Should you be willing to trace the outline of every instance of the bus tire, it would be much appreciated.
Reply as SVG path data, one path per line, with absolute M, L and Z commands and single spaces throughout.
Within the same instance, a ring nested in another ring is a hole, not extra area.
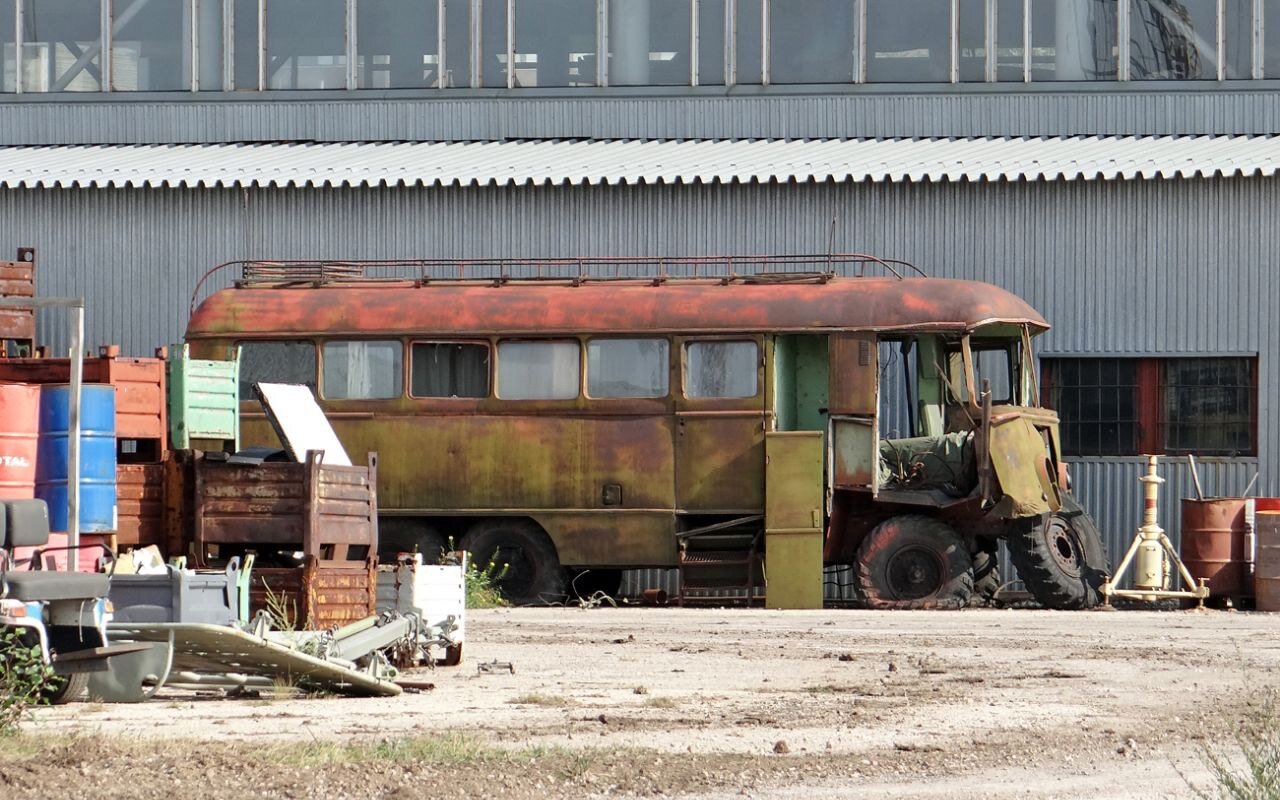
M 880 609 L 959 608 L 966 606 L 972 594 L 974 577 L 969 549 L 957 532 L 941 520 L 919 515 L 903 515 L 887 519 L 870 532 L 859 547 L 855 567 L 859 587 L 869 607 Z
M 563 602 L 565 595 L 565 578 L 555 547 L 546 534 L 539 526 L 528 520 L 499 518 L 477 522 L 462 539 L 462 548 L 469 553 L 475 569 L 494 573 L 497 589 L 504 599 L 514 605 L 537 605 Z
M 1027 589 L 1042 606 L 1052 609 L 1079 609 L 1093 607 L 1100 601 L 1100 587 L 1110 568 L 1099 530 L 1094 522 L 1073 497 L 1063 494 L 1061 512 L 1011 522 L 1006 539 L 1010 558 Z
M 394 564 L 398 553 L 421 553 L 424 564 L 431 565 L 440 563 L 441 556 L 446 547 L 445 539 L 435 526 L 425 520 L 409 518 L 393 518 L 380 520 L 378 554 L 379 562 L 385 564 Z
M 66 676 L 58 676 L 51 679 L 49 684 L 42 694 L 42 698 L 51 705 L 60 705 L 72 702 L 84 694 L 88 685 L 89 673 L 74 673 Z

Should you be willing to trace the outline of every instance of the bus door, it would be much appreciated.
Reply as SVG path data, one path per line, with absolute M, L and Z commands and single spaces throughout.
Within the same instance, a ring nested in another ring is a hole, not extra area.
M 761 514 L 764 502 L 764 434 L 770 418 L 766 407 L 765 354 L 763 337 L 756 335 L 685 337 L 679 339 L 679 386 L 676 409 L 676 510 L 691 514 Z
M 878 382 L 878 345 L 875 333 L 832 333 L 829 344 L 830 354 L 829 392 L 830 432 L 828 438 L 828 477 L 831 491 L 838 489 L 877 492 L 879 483 L 878 430 L 879 389 Z

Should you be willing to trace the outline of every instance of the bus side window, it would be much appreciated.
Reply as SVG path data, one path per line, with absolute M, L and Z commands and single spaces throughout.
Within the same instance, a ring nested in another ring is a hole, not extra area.
M 666 339 L 652 338 L 635 338 L 631 339 L 591 339 L 587 345 L 588 361 L 588 396 L 594 398 L 658 398 L 667 396 L 669 379 L 669 345 Z
M 572 399 L 578 397 L 581 353 L 578 341 L 503 341 L 498 343 L 497 382 L 497 396 L 504 399 L 530 400 Z
M 758 349 L 755 341 L 734 341 L 713 340 L 689 342 L 686 346 L 685 373 L 684 379 L 686 396 L 692 398 L 743 398 L 754 397 L 758 391 Z
M 375 341 L 363 340 L 331 341 L 324 342 L 323 389 L 325 399 L 386 399 L 400 397 L 402 393 L 402 346 L 399 341 L 391 340 Z
M 411 396 L 425 398 L 484 398 L 489 396 L 490 369 L 490 345 L 477 343 L 419 342 L 412 345 L 411 358 Z
M 304 384 L 314 392 L 316 387 L 316 354 L 315 343 L 308 341 L 244 341 L 238 343 L 241 350 L 239 393 L 241 401 L 254 399 L 253 384 L 258 382 Z

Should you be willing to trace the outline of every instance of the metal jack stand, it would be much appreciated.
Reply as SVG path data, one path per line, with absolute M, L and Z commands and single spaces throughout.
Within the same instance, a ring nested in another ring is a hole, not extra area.
M 1104 605 L 1109 607 L 1112 596 L 1152 602 L 1162 598 L 1179 598 L 1196 599 L 1198 608 L 1202 608 L 1210 593 L 1204 578 L 1197 583 L 1185 566 L 1157 521 L 1157 502 L 1159 486 L 1165 482 L 1157 473 L 1158 456 L 1150 455 L 1148 459 L 1147 473 L 1138 479 L 1144 484 L 1144 519 L 1114 576 L 1108 576 L 1101 587 Z M 1137 557 L 1133 589 L 1125 590 L 1115 588 L 1115 584 Z M 1184 583 L 1189 589 L 1179 591 L 1169 590 L 1170 563 L 1175 564 Z

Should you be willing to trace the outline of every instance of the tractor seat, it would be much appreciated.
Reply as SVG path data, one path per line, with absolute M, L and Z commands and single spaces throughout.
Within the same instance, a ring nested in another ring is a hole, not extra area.
M 84 573 L 40 570 L 30 571 L 9 570 L 2 575 L 8 590 L 4 596 L 26 602 L 35 601 L 86 600 L 107 597 L 109 582 L 108 575 L 100 573 Z

